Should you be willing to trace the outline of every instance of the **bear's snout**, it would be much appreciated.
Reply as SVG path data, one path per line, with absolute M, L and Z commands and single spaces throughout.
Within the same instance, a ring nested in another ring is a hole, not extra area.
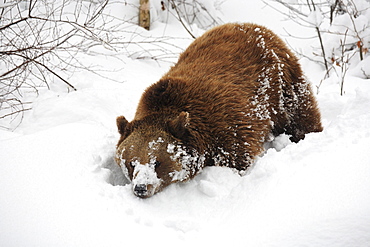
M 145 199 L 143 198 L 148 198 L 155 194 L 159 188 L 159 187 L 152 184 L 133 184 L 132 189 L 135 196 L 139 197 Z
M 138 162 L 136 162 L 133 179 L 132 182 L 132 189 L 135 195 L 141 198 L 147 198 L 152 196 L 159 188 L 161 183 L 161 179 L 158 178 L 155 170 L 155 166 L 151 164 L 148 164 L 142 165 Z
M 133 190 L 135 195 L 139 197 L 144 198 L 148 197 L 148 186 L 145 184 L 138 184 L 134 186 Z

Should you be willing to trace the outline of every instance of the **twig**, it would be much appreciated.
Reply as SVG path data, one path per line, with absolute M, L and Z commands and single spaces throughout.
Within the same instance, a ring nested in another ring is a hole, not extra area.
M 175 10 L 177 14 L 178 18 L 178 19 L 187 32 L 188 32 L 193 39 L 197 39 L 196 38 L 190 31 L 184 23 L 179 12 L 175 3 L 174 0 L 170 0 L 172 4 L 172 6 Z
M 345 52 L 345 46 L 347 35 L 348 29 L 347 29 L 344 36 L 344 40 L 340 40 L 341 50 L 341 60 L 340 58 L 341 64 L 340 63 L 341 73 L 341 82 L 340 95 L 342 96 L 344 92 L 343 90 L 344 84 L 344 82 L 345 76 L 348 70 L 348 64 L 347 66 L 348 60 L 348 54 L 347 56 L 347 60 L 345 61 L 344 62 Z
M 320 42 L 320 46 L 322 51 L 322 55 L 324 62 L 325 68 L 327 72 L 329 71 L 328 66 L 328 65 L 325 52 L 323 41 L 320 30 L 318 26 L 315 27 L 315 28 L 318 35 L 319 40 Z

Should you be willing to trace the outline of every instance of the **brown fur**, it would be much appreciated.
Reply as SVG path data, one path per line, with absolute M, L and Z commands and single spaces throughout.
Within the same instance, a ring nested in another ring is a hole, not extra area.
M 161 136 L 165 140 L 160 152 L 154 158 L 159 159 L 169 156 L 167 148 L 169 144 L 175 143 L 193 155 L 198 156 L 194 161 L 197 165 L 193 173 L 185 179 L 192 178 L 203 166 L 214 165 L 224 165 L 244 171 L 263 150 L 263 143 L 268 140 L 269 135 L 289 134 L 294 142 L 303 139 L 306 133 L 322 131 L 319 111 L 309 83 L 305 79 L 297 59 L 280 38 L 266 28 L 252 24 L 227 24 L 212 29 L 194 41 L 180 57 L 176 65 L 158 82 L 146 89 L 139 103 L 134 120 L 130 123 L 122 117 L 116 119 L 121 138 L 117 146 L 117 161 L 120 165 L 123 159 L 127 167 L 127 159 L 141 159 L 140 163 L 150 163 L 145 152 L 141 153 L 133 149 L 126 158 L 123 150 L 133 143 L 141 146 Z M 184 169 L 173 159 L 166 157 L 166 165 L 162 166 L 163 171 L 157 173 L 160 179 L 167 174 Z M 174 181 L 164 183 L 159 190 Z M 136 139 L 126 140 L 132 134 Z M 130 179 L 135 176 L 129 173 Z

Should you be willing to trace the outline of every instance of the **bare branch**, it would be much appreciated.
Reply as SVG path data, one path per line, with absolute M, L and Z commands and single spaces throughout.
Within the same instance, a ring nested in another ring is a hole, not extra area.
M 96 49 L 99 45 L 118 54 L 137 59 L 149 59 L 164 62 L 174 62 L 182 48 L 175 45 L 174 37 L 152 37 L 151 34 L 137 27 L 135 17 L 123 17 L 111 15 L 107 9 L 110 4 L 119 4 L 137 10 L 138 6 L 122 1 L 102 0 L 96 1 L 74 0 L 51 1 L 37 0 L 21 1 L 17 0 L 1 7 L 0 12 L 0 120 L 9 117 L 14 121 L 21 119 L 21 112 L 30 108 L 23 98 L 25 92 L 38 94 L 40 87 L 50 87 L 54 80 L 63 82 L 68 88 L 77 89 L 70 79 L 75 71 L 84 71 L 93 73 L 106 79 L 110 79 L 99 72 L 105 71 L 79 61 L 80 54 L 91 55 L 96 55 L 102 48 Z M 190 25 L 194 23 L 205 29 L 220 22 L 199 0 L 167 0 L 166 4 L 172 2 L 176 8 L 167 8 L 167 11 L 176 17 L 188 31 L 192 37 Z
M 177 17 L 180 22 L 184 28 L 190 35 L 194 40 L 196 38 L 190 31 L 185 24 L 182 19 L 179 11 L 174 0 L 170 0 L 171 4 L 172 4 L 172 8 L 176 11 L 177 15 Z

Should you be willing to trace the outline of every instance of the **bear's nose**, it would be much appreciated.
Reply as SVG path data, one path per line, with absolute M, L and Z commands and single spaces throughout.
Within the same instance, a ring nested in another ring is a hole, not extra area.
M 134 186 L 134 191 L 135 195 L 139 197 L 144 198 L 148 195 L 147 185 L 143 184 L 138 184 Z

